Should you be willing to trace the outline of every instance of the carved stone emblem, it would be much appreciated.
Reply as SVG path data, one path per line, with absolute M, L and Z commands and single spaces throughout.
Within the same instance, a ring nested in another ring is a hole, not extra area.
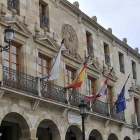
M 73 27 L 67 24 L 65 24 L 62 29 L 62 36 L 65 40 L 64 43 L 65 47 L 70 51 L 68 52 L 72 55 L 76 55 L 76 54 L 78 50 L 78 39 L 75 31 Z

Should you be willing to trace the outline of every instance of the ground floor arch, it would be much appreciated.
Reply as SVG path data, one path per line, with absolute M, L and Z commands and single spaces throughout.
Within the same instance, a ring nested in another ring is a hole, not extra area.
M 5 115 L 1 122 L 0 129 L 1 136 L 0 137 L 1 140 L 14 140 L 25 139 L 26 137 L 26 140 L 30 140 L 31 136 L 30 134 L 30 130 L 27 122 L 23 116 L 17 113 L 13 112 L 10 112 L 12 113 L 7 113 L 9 114 Z
M 37 130 L 36 136 L 38 139 L 39 140 L 47 140 L 45 139 L 50 140 L 61 140 L 60 135 L 60 134 L 59 130 L 57 126 L 52 120 L 46 119 L 44 120 L 42 120 L 39 124 Z
M 71 125 L 67 130 L 65 138 L 65 140 L 82 140 L 82 132 L 80 128 L 76 125 Z
M 103 140 L 102 136 L 100 132 L 98 130 L 94 129 L 95 130 L 92 130 L 89 136 L 89 139 L 87 140 Z
M 117 136 L 113 133 L 111 133 L 108 138 L 108 140 L 118 140 Z
M 127 136 L 123 139 L 126 140 L 132 140 Z

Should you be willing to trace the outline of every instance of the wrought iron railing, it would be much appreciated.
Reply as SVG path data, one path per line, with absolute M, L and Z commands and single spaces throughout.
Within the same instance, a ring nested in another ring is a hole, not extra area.
M 38 94 L 37 87 L 37 78 L 34 77 L 18 71 L 12 69 L 8 67 L 3 66 L 3 85 L 6 86 L 20 90 L 21 90 L 34 94 L 38 95 L 36 94 Z
M 87 43 L 87 47 L 88 55 L 92 56 L 90 55 L 93 54 L 93 45 Z
M 48 29 L 49 32 L 49 19 L 43 15 L 41 13 L 40 15 L 40 25 L 44 27 L 47 27 Z
M 133 79 L 136 79 L 136 72 L 137 71 L 133 70 Z
M 138 114 L 137 116 L 137 121 L 139 127 L 140 125 L 140 116 Z
M 19 13 L 19 0 L 7 0 L 8 9 L 10 10 L 11 8 L 16 10 L 18 15 Z
M 105 54 L 105 63 L 108 64 L 110 63 L 110 56 L 107 54 Z
M 69 90 L 69 96 L 70 98 L 69 99 L 70 105 L 78 107 L 79 103 L 80 105 L 81 100 L 85 100 L 86 103 L 86 96 L 77 92 L 75 92 L 71 90 Z
M 93 104 L 92 109 L 92 111 L 103 115 L 108 116 L 109 115 L 108 104 L 104 102 L 98 100 L 94 101 L 93 99 L 93 103 L 91 104 Z
M 124 64 L 122 63 L 120 63 L 120 70 L 123 74 L 125 72 L 124 69 Z
M 65 103 L 65 89 L 64 88 L 51 83 L 43 80 L 41 80 L 41 93 L 43 97 L 53 100 L 60 102 Z
M 116 112 L 116 105 L 114 108 L 114 105 L 110 105 L 111 117 L 117 119 L 118 120 L 125 121 L 124 111 L 122 111 L 119 113 Z

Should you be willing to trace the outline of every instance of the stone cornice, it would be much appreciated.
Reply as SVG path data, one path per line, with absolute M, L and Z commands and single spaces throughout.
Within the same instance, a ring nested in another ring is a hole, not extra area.
M 60 3 L 61 4 L 62 3 L 68 7 L 83 18 L 87 20 L 89 22 L 94 26 L 98 28 L 96 29 L 100 29 L 100 31 L 101 31 L 107 35 L 113 39 L 111 40 L 113 40 L 117 43 L 118 43 L 130 51 L 130 53 L 131 53 L 136 56 L 137 56 L 139 60 L 140 56 L 140 54 L 138 53 L 132 48 L 127 44 L 126 44 L 115 36 L 108 31 L 103 27 L 93 20 L 79 9 L 77 8 L 72 4 L 68 1 L 66 0 L 61 0 Z

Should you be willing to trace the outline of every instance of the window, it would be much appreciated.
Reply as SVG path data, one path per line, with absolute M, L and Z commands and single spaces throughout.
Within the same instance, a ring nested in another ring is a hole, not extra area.
M 92 42 L 93 44 L 92 35 L 92 34 L 87 31 L 86 32 L 87 48 L 88 54 L 89 55 L 93 53 L 93 47 Z
M 7 0 L 8 9 L 10 10 L 11 8 L 16 10 L 18 15 L 19 13 L 19 0 Z
M 4 52 L 4 66 L 9 67 L 12 69 L 19 71 L 21 71 L 21 58 L 20 49 L 19 45 L 13 43 L 13 45 L 12 43 L 9 50 Z
M 41 54 L 40 53 L 38 58 L 39 72 L 39 77 L 43 77 L 47 75 L 51 69 L 51 59 Z
M 139 99 L 135 98 L 134 99 L 135 112 L 138 116 L 139 114 Z
M 107 64 L 111 63 L 110 62 L 109 49 L 109 48 L 108 44 L 104 43 L 104 47 L 105 59 L 105 63 Z
M 70 85 L 76 77 L 76 70 L 70 67 L 66 66 L 66 86 Z
M 113 92 L 112 94 L 113 87 L 109 86 L 108 85 L 107 92 L 107 103 L 113 104 L 113 95 L 112 97 Z
M 49 16 L 48 11 L 48 5 L 44 3 L 41 1 L 39 3 L 39 9 L 40 21 L 40 25 L 43 29 L 43 27 L 47 27 L 49 31 L 49 21 L 48 14 Z
M 120 68 L 120 72 L 124 73 L 125 72 L 124 67 L 124 58 L 123 54 L 119 52 L 119 60 Z
M 132 63 L 132 67 L 133 79 L 137 79 L 136 74 L 136 64 L 133 60 Z
M 88 95 L 95 95 L 96 93 L 96 79 L 93 78 L 88 76 L 87 81 L 87 85 Z

